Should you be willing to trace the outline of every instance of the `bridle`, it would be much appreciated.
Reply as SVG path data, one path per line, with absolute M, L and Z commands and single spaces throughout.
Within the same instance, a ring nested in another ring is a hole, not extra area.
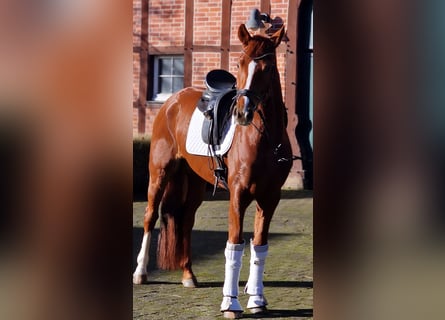
M 252 123 L 253 126 L 261 133 L 266 135 L 267 139 L 270 140 L 268 132 L 264 115 L 261 110 L 257 109 L 258 104 L 262 103 L 265 98 L 252 90 L 248 89 L 238 89 L 234 98 L 233 97 L 233 102 L 231 108 L 233 108 L 240 97 L 245 96 L 249 98 L 252 102 L 253 107 L 249 110 L 253 112 L 257 111 L 265 128 L 264 130 L 261 130 L 256 126 Z M 249 58 L 254 61 L 258 61 L 264 59 L 269 56 L 276 56 L 275 52 L 270 52 L 254 57 L 253 57 L 248 54 L 243 49 L 242 55 L 246 55 Z M 277 162 L 285 162 L 297 160 L 302 158 L 294 155 L 290 158 L 286 158 L 282 157 L 277 159 Z M 279 151 L 282 145 L 278 144 L 274 149 L 273 154 L 278 158 Z
M 249 89 L 238 89 L 235 96 L 234 95 L 233 101 L 232 108 L 234 107 L 236 103 L 241 97 L 245 96 L 251 100 L 252 100 L 252 102 L 253 108 L 250 108 L 250 111 L 254 112 L 258 110 L 257 109 L 258 104 L 262 103 L 264 99 L 265 98 L 261 95 Z M 268 52 L 263 54 L 259 56 L 254 57 L 250 56 L 243 48 L 242 55 L 245 55 L 251 59 L 251 60 L 256 61 L 262 60 L 269 56 L 276 56 L 275 52 Z M 263 116 L 260 117 L 263 118 Z
M 257 61 L 257 60 L 261 60 L 268 56 L 275 56 L 275 52 L 269 52 L 259 56 L 255 57 L 250 56 L 243 48 L 242 54 L 247 56 L 248 57 L 252 60 Z

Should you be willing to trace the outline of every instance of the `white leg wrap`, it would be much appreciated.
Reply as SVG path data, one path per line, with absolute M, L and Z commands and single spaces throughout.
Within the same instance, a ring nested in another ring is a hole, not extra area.
M 263 296 L 263 278 L 265 262 L 268 252 L 268 245 L 258 246 L 254 246 L 251 239 L 250 246 L 251 251 L 250 266 L 249 277 L 244 291 L 252 296 Z
M 225 279 L 223 289 L 223 293 L 224 297 L 223 301 L 221 305 L 221 311 L 243 311 L 238 301 L 237 297 L 239 293 L 239 277 L 242 264 L 242 258 L 244 251 L 245 243 L 237 244 L 232 244 L 227 241 L 225 252 L 225 256 L 226 260 L 225 265 Z
M 147 274 L 147 267 L 149 260 L 149 251 L 151 236 L 151 234 L 152 233 L 148 232 L 144 234 L 142 242 L 140 251 L 137 257 L 137 266 L 133 276 L 143 275 Z
M 228 311 L 234 311 L 234 312 L 238 311 L 242 312 L 243 310 L 243 309 L 240 304 L 238 299 L 235 297 L 228 297 L 224 296 L 221 305 L 221 312 Z
M 250 296 L 248 301 L 247 306 L 248 309 L 265 307 L 268 303 L 266 299 L 263 295 L 253 295 L 251 296 Z

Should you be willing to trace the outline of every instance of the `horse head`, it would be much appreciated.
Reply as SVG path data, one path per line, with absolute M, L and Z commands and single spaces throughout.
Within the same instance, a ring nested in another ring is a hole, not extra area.
M 280 44 L 285 32 L 284 25 L 270 37 L 266 37 L 259 35 L 251 36 L 243 23 L 241 24 L 238 31 L 238 37 L 242 44 L 242 53 L 239 59 L 238 66 L 237 85 L 238 89 L 236 97 L 236 103 L 234 107 L 233 114 L 237 123 L 241 125 L 249 125 L 252 121 L 254 113 L 258 106 L 264 104 L 267 95 L 270 91 L 272 81 L 279 81 L 279 77 L 276 60 L 276 47 Z

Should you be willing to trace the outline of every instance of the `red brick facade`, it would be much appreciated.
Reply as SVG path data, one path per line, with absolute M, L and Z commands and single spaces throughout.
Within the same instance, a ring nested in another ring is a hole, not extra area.
M 237 30 L 240 24 L 247 21 L 251 9 L 258 8 L 262 12 L 267 12 L 277 22 L 281 20 L 287 26 L 295 26 L 291 29 L 287 28 L 288 41 L 281 44 L 277 52 L 278 65 L 281 76 L 281 82 L 289 117 L 289 124 L 288 129 L 294 153 L 299 155 L 299 151 L 294 132 L 297 121 L 295 113 L 296 71 L 296 23 L 299 0 L 251 0 L 243 1 L 221 0 L 133 0 L 133 134 L 150 134 L 153 120 L 161 104 L 147 100 L 147 91 L 150 85 L 150 72 L 149 57 L 162 54 L 177 54 L 184 55 L 184 87 L 189 85 L 203 87 L 206 73 L 212 69 L 223 68 L 236 75 L 236 61 L 239 57 L 241 47 L 237 35 Z M 301 185 L 298 172 L 302 169 L 299 161 L 295 161 L 292 174 L 296 181 L 292 186 Z

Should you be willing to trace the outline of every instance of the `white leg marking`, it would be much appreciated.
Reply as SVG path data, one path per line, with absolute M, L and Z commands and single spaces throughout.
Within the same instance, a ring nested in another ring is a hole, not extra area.
M 144 234 L 141 246 L 141 248 L 137 257 L 137 262 L 138 264 L 135 271 L 133 275 L 133 280 L 135 280 L 135 276 L 136 277 L 148 274 L 147 273 L 147 267 L 149 260 L 149 251 L 151 236 L 151 232 L 148 232 Z

